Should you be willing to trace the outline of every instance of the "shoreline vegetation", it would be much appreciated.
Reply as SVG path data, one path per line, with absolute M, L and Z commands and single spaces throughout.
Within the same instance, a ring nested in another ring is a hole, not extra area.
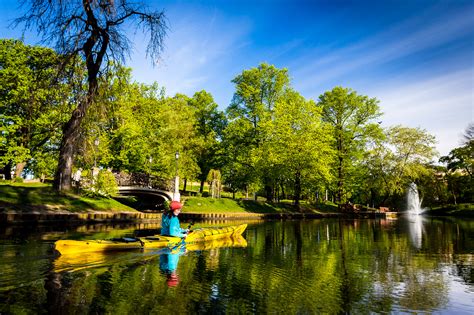
M 4 180 L 0 185 L 0 213 L 14 213 L 27 214 L 31 213 L 52 215 L 77 214 L 92 214 L 96 213 L 107 214 L 113 220 L 114 216 L 125 213 L 132 214 L 138 218 L 147 218 L 147 216 L 140 216 L 143 212 L 130 207 L 120 202 L 120 198 L 106 198 L 88 197 L 73 193 L 57 194 L 49 184 L 39 183 L 16 183 Z M 317 215 L 325 216 L 351 214 L 347 212 L 340 212 L 335 204 L 329 203 L 315 205 L 307 203 L 302 204 L 299 211 L 293 206 L 290 200 L 278 203 L 241 199 L 234 199 L 226 197 L 219 198 L 203 197 L 191 197 L 185 196 L 183 199 L 185 206 L 182 214 L 190 213 L 197 214 L 255 214 L 274 215 L 283 214 L 290 215 L 294 214 Z M 424 214 L 432 216 L 447 216 L 474 217 L 474 204 L 459 204 L 457 205 L 449 205 L 427 210 Z M 360 212 L 369 213 L 377 213 L 378 209 L 365 208 Z M 155 210 L 155 214 L 160 213 Z

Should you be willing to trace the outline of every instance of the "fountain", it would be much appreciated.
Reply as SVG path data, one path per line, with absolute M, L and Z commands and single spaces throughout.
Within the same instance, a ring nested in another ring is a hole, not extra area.
M 422 198 L 421 201 L 419 195 L 418 191 L 417 186 L 414 182 L 409 185 L 407 196 L 407 210 L 408 214 L 413 215 L 420 215 L 426 210 L 422 208 L 421 209 Z
M 407 208 L 409 228 L 409 232 L 411 240 L 414 246 L 419 249 L 422 247 L 423 231 L 423 218 L 421 214 L 426 210 L 421 207 L 422 199 L 420 199 L 416 183 L 410 183 L 407 194 Z

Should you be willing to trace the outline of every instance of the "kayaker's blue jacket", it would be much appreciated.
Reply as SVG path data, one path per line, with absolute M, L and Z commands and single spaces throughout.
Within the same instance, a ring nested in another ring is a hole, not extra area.
M 174 214 L 163 214 L 162 219 L 162 224 L 161 235 L 173 236 L 180 237 L 185 237 L 187 234 L 187 230 L 185 229 L 180 228 L 180 223 L 178 217 L 173 215 Z

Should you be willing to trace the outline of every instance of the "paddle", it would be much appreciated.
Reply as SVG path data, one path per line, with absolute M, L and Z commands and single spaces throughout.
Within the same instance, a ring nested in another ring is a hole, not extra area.
M 188 232 L 187 234 L 191 233 L 190 229 L 192 229 L 190 228 L 194 225 L 194 221 L 191 221 L 187 228 Z
M 172 248 L 172 250 L 177 248 L 184 244 L 185 242 L 186 237 L 182 237 L 180 242 Z M 193 231 L 190 231 L 191 227 L 194 225 L 194 221 L 191 221 L 187 228 L 188 231 L 187 234 L 191 233 Z

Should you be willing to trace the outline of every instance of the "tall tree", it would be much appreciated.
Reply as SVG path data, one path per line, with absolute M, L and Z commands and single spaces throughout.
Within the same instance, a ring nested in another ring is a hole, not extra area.
M 150 33 L 150 37 L 147 53 L 155 61 L 161 52 L 166 29 L 166 23 L 163 12 L 150 12 L 141 5 L 125 0 L 120 1 L 94 0 L 73 0 L 69 1 L 53 0 L 31 0 L 25 1 L 27 13 L 16 20 L 16 24 L 24 23 L 26 29 L 35 28 L 46 43 L 54 43 L 59 52 L 67 56 L 72 56 L 79 54 L 85 60 L 87 71 L 87 92 L 85 97 L 79 101 L 70 119 L 64 126 L 57 171 L 55 177 L 54 187 L 60 191 L 70 189 L 73 160 L 76 149 L 76 144 L 81 128 L 81 123 L 89 108 L 93 103 L 98 87 L 98 79 L 102 73 L 106 71 L 107 60 L 123 60 L 125 55 L 130 50 L 130 42 L 126 36 L 124 29 L 134 25 L 138 28 Z
M 200 139 L 200 145 L 196 147 L 197 162 L 200 169 L 200 173 L 198 177 L 200 181 L 200 192 L 203 193 L 204 184 L 211 169 L 218 169 L 221 163 L 218 160 L 218 156 L 220 140 L 222 139 L 223 131 L 226 125 L 226 118 L 223 112 L 217 110 L 218 106 L 215 102 L 211 94 L 203 90 L 194 94 L 192 98 L 189 99 L 188 104 L 194 109 L 196 117 L 196 130 L 197 134 Z
M 337 155 L 334 167 L 336 182 L 336 201 L 340 204 L 346 201 L 353 189 L 351 186 L 357 185 L 355 178 L 357 171 L 357 167 L 361 160 L 367 144 L 370 139 L 382 136 L 382 131 L 379 124 L 372 122 L 382 115 L 378 105 L 378 100 L 367 96 L 359 95 L 351 89 L 336 86 L 333 90 L 326 92 L 319 97 L 319 104 L 322 108 L 322 119 L 332 125 L 334 136 L 334 146 L 337 152 Z
M 468 202 L 472 202 L 474 197 L 473 179 L 474 169 L 474 124 L 470 123 L 463 134 L 462 146 L 455 148 L 446 156 L 441 157 L 439 161 L 447 164 L 447 178 L 449 189 L 451 192 L 455 203 L 460 199 L 459 201 Z
M 234 161 L 246 165 L 246 168 L 237 168 L 243 170 L 250 168 L 252 173 L 259 172 L 266 175 L 263 178 L 267 200 L 273 200 L 272 177 L 270 167 L 260 152 L 262 145 L 267 139 L 267 131 L 266 126 L 273 116 L 275 103 L 283 94 L 290 84 L 288 73 L 287 69 L 279 69 L 272 65 L 262 63 L 257 67 L 244 71 L 231 81 L 237 86 L 232 102 L 227 110 L 229 124 L 226 133 L 230 137 L 226 140 L 233 140 L 233 144 L 227 143 L 227 147 L 235 151 L 230 155 L 234 156 Z M 234 178 L 246 178 L 247 176 L 239 176 L 232 172 Z M 227 174 L 230 172 L 223 172 Z
M 48 157 L 58 145 L 58 139 L 61 133 L 60 127 L 71 113 L 69 101 L 71 94 L 71 90 L 68 85 L 65 73 L 60 71 L 59 65 L 62 58 L 51 49 L 42 47 L 24 45 L 21 41 L 1 39 L 0 45 L 0 166 L 7 170 L 13 167 L 15 168 L 15 176 L 20 176 L 26 163 L 32 159 L 36 160 L 35 164 L 41 164 L 41 160 Z M 10 172 L 6 171 L 5 177 L 9 178 Z M 66 72 L 72 69 L 68 68 Z
M 398 125 L 388 128 L 385 132 L 385 140 L 378 143 L 370 153 L 366 162 L 370 174 L 366 180 L 368 185 L 368 189 L 372 190 L 372 195 L 380 195 L 381 199 L 379 203 L 384 204 L 389 197 L 396 195 L 403 195 L 407 187 L 410 183 L 418 180 L 424 176 L 430 174 L 431 170 L 430 162 L 437 154 L 434 147 L 435 143 L 435 137 L 431 135 L 425 130 L 418 128 L 411 128 Z M 371 196 L 373 202 L 374 196 Z
M 268 148 L 266 157 L 279 171 L 280 180 L 285 179 L 292 184 L 290 188 L 293 193 L 294 204 L 298 207 L 302 196 L 303 188 L 313 186 L 309 183 L 330 181 L 330 168 L 333 152 L 331 145 L 332 136 L 329 130 L 321 120 L 321 108 L 316 105 L 314 101 L 305 100 L 300 94 L 289 88 L 275 104 L 275 117 L 272 123 L 271 140 L 267 142 Z
M 446 163 L 449 171 L 455 172 L 456 170 L 460 170 L 466 174 L 472 179 L 474 172 L 474 123 L 471 123 L 466 129 L 463 138 L 463 145 L 452 150 L 451 150 L 449 154 L 440 158 L 440 162 Z

